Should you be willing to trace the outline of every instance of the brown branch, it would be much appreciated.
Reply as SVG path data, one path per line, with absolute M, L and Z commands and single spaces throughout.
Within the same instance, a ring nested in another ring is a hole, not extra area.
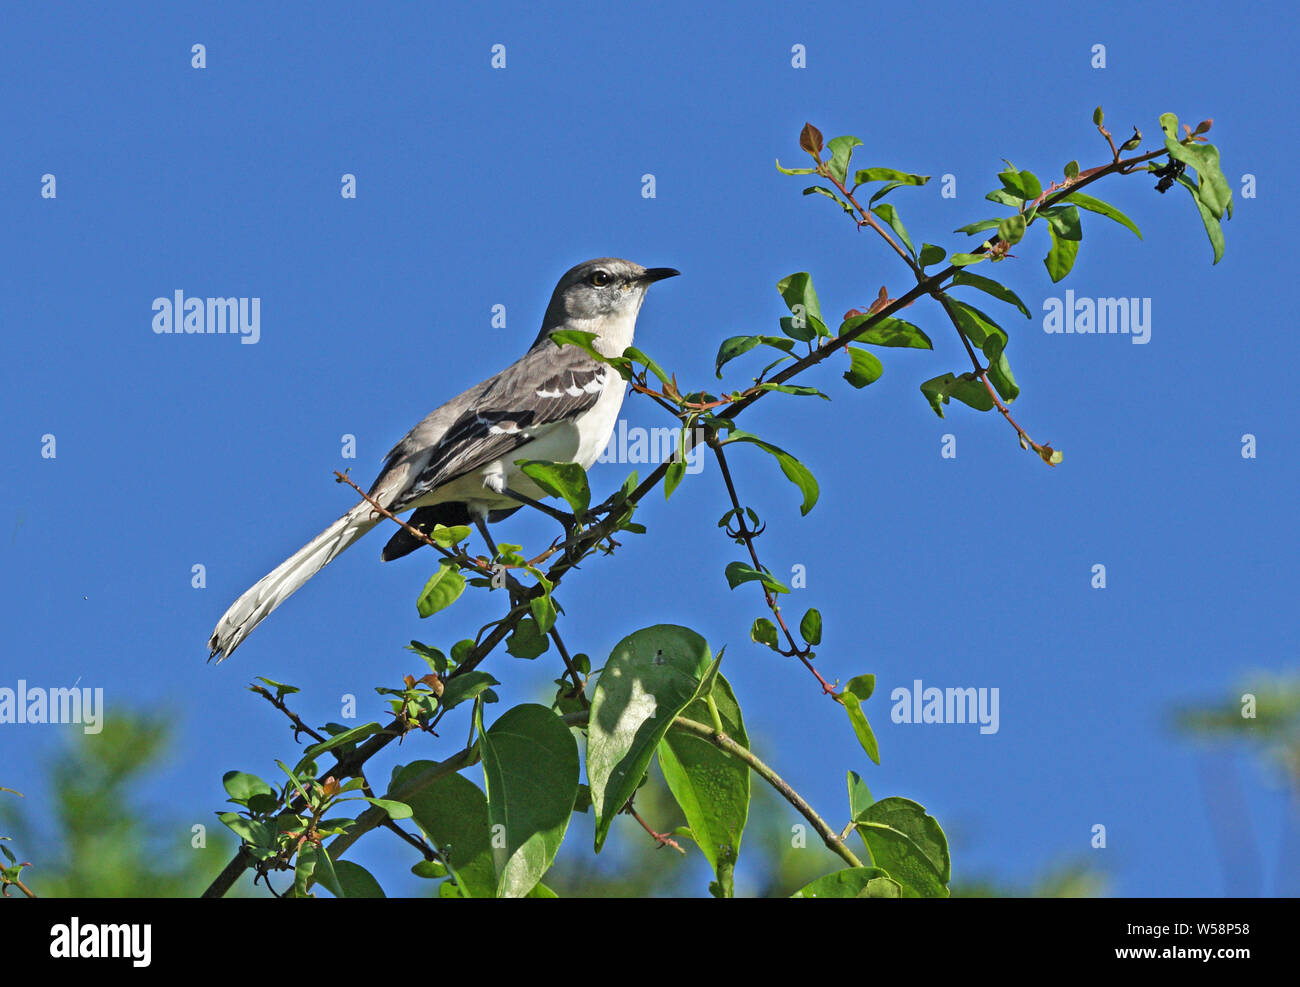
M 854 196 L 853 192 L 847 189 L 844 183 L 826 170 L 825 177 L 830 179 L 858 211 L 862 218 L 858 223 L 859 227 L 865 225 L 875 230 L 902 259 L 912 271 L 919 282 L 924 276 L 920 266 L 884 229 L 870 210 L 861 206 Z
M 656 842 L 659 848 L 668 846 L 678 851 L 681 855 L 685 856 L 686 852 L 678 843 L 667 834 L 659 833 L 649 825 L 634 808 L 633 799 L 630 797 L 623 810 L 634 818 L 640 825 Z
M 302 733 L 306 733 L 319 743 L 325 742 L 327 738 L 306 725 L 296 713 L 289 709 L 282 699 L 274 695 L 263 686 L 252 684 L 250 690 L 260 695 L 288 717 L 294 726 L 294 736 L 295 742 Z
M 577 698 L 583 707 L 588 708 L 590 704 L 585 695 L 585 683 L 573 662 L 559 634 L 557 625 L 553 624 L 548 634 L 553 640 L 571 678 L 574 685 L 574 691 L 573 695 Z

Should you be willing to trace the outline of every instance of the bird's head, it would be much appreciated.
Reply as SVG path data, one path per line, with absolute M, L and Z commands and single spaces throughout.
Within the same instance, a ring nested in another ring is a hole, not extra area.
M 654 282 L 678 275 L 678 271 L 671 268 L 646 268 L 631 261 L 615 258 L 598 258 L 575 266 L 563 275 L 556 286 L 544 320 L 543 337 L 556 329 L 567 328 L 596 332 L 603 337 L 611 337 L 626 332 L 630 341 L 632 327 L 647 290 Z

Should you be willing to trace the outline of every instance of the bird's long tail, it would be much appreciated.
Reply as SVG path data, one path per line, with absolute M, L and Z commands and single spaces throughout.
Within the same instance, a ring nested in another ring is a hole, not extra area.
M 364 500 L 337 520 L 240 596 L 220 619 L 209 641 L 211 655 L 220 661 L 229 656 L 260 622 L 321 569 L 382 520 Z

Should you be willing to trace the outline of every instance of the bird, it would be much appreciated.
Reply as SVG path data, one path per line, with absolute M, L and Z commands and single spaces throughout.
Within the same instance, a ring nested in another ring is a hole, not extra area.
M 395 516 L 413 510 L 408 524 L 427 532 L 436 524 L 476 523 L 488 542 L 486 523 L 499 521 L 526 505 L 541 507 L 548 494 L 521 471 L 519 460 L 573 462 L 590 469 L 608 443 L 624 398 L 625 383 L 619 373 L 578 346 L 557 344 L 551 337 L 560 329 L 593 332 L 592 347 L 605 357 L 618 357 L 632 344 L 636 320 L 650 285 L 681 273 L 671 267 L 647 268 L 628 260 L 605 257 L 580 263 L 560 277 L 543 317 L 541 329 L 527 352 L 504 370 L 443 403 L 412 428 L 389 452 L 367 496 Z M 260 622 L 325 566 L 384 519 L 363 499 L 246 591 L 222 615 L 209 639 L 209 659 L 227 659 Z M 402 557 L 425 543 L 400 528 L 381 552 L 383 562 Z

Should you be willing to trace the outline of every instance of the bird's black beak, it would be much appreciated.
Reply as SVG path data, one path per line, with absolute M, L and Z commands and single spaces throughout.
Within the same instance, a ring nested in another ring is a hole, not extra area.
M 648 284 L 680 275 L 678 270 L 670 268 L 652 268 L 645 271 L 637 280 L 644 283 Z

